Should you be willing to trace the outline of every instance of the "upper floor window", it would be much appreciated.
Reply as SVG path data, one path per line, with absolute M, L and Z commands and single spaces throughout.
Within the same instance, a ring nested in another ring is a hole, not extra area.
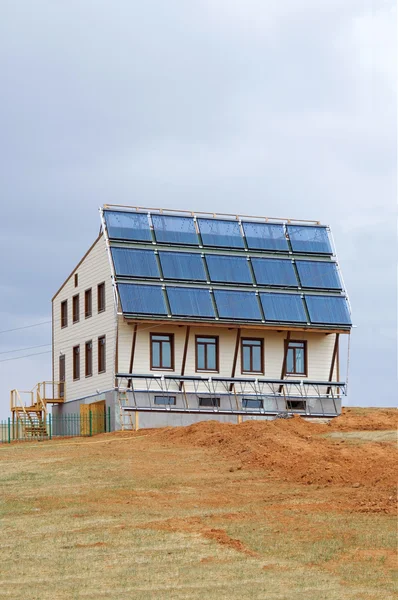
M 241 367 L 242 373 L 246 372 L 255 373 L 264 373 L 263 348 L 263 339 L 250 339 L 242 338 L 241 343 Z
M 218 337 L 212 337 L 196 336 L 196 371 L 218 371 Z
M 80 379 L 80 346 L 77 346 L 73 347 L 73 379 L 76 380 Z
M 305 341 L 290 340 L 286 342 L 287 346 L 286 365 L 286 373 L 289 374 L 307 375 L 307 342 Z
M 65 300 L 61 302 L 61 328 L 67 327 L 68 323 L 68 317 L 67 300 Z
M 78 287 L 78 273 L 75 273 L 74 278 L 74 287 Z
M 59 356 L 59 378 L 58 376 L 59 382 L 59 397 L 63 399 L 65 392 L 65 378 L 66 372 L 65 357 L 64 353 Z
M 92 316 L 92 290 L 91 288 L 85 291 L 85 318 L 88 318 Z
M 106 340 L 105 336 L 102 336 L 98 338 L 98 373 L 102 373 L 106 371 Z
M 85 343 L 85 376 L 88 377 L 92 376 L 92 342 L 91 340 Z
M 80 315 L 80 309 L 79 294 L 73 296 L 72 303 L 72 313 L 73 323 L 75 323 L 79 321 Z
M 105 284 L 104 282 L 100 284 L 99 284 L 97 288 L 97 304 L 98 312 L 102 312 L 105 311 Z
M 158 369 L 167 369 L 172 370 L 174 367 L 174 336 L 171 334 L 150 334 L 150 343 L 151 347 L 150 358 L 150 366 L 151 370 Z

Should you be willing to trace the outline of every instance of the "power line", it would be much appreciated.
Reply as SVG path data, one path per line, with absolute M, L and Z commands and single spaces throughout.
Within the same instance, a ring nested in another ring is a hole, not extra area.
M 49 353 L 53 352 L 50 349 L 49 351 L 45 351 L 43 352 L 30 354 L 18 357 L 0 360 L 0 363 L 10 361 L 17 360 L 33 356 L 36 356 Z
M 48 320 L 48 321 L 37 323 L 34 324 L 21 327 L 19 327 L 7 330 L 0 331 L 0 334 L 10 332 L 28 328 L 34 327 L 46 324 L 51 323 L 51 320 Z
M 36 345 L 34 346 L 17 349 L 5 351 L 0 352 L 0 356 L 2 354 L 11 353 L 28 350 L 36 348 L 39 348 L 49 346 L 52 344 L 50 343 L 48 344 Z

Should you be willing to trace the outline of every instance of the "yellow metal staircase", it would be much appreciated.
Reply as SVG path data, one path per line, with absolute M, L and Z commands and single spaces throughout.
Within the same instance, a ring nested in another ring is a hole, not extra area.
M 51 382 L 41 382 L 35 385 L 33 389 L 29 391 L 12 390 L 10 394 L 10 407 L 12 415 L 12 419 L 13 435 L 14 439 L 29 439 L 36 438 L 40 439 L 48 437 L 47 426 L 48 404 L 59 404 L 64 402 L 65 394 L 65 382 Z

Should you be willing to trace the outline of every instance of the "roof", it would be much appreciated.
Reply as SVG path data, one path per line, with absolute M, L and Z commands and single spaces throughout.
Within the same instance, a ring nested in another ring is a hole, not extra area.
M 284 326 L 315 329 L 351 329 L 350 307 L 338 264 L 329 227 L 314 221 L 216 214 L 172 210 L 105 205 L 101 211 L 104 232 L 107 240 L 122 312 L 126 318 L 139 319 L 234 324 L 251 324 L 255 326 Z

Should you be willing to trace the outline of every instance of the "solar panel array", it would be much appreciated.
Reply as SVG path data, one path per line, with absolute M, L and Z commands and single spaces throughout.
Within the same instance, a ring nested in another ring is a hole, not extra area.
M 318 327 L 334 325 L 351 326 L 350 312 L 326 227 L 315 225 L 298 225 L 214 218 L 193 217 L 112 210 L 104 210 L 104 216 L 123 314 L 131 316 L 144 317 L 163 317 L 211 321 L 297 324 Z

